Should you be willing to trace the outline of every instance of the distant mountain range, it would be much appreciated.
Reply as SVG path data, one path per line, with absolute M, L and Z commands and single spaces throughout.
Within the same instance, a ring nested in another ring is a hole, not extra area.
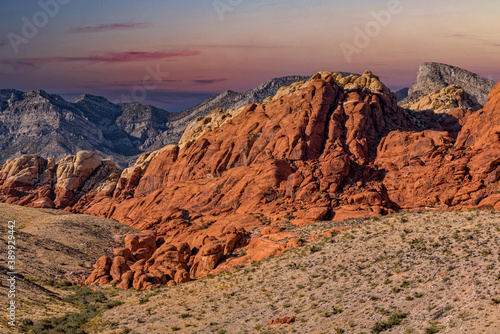
M 121 167 L 125 167 L 133 163 L 139 154 L 160 149 L 166 145 L 178 143 L 188 125 L 200 117 L 204 117 L 214 110 L 220 108 L 224 110 L 233 109 L 263 100 L 276 94 L 280 87 L 288 86 L 295 82 L 310 79 L 305 76 L 286 76 L 273 79 L 253 89 L 240 93 L 229 90 L 211 97 L 199 104 L 184 111 L 173 113 L 152 106 L 135 103 L 114 104 L 103 97 L 85 94 L 70 102 L 65 101 L 62 97 L 39 90 L 24 92 L 11 89 L 0 90 L 0 164 L 11 158 L 17 158 L 24 154 L 36 154 L 42 157 L 54 157 L 56 161 L 82 150 L 94 151 L 104 158 L 111 158 Z M 420 66 L 415 83 L 409 88 L 404 88 L 396 92 L 400 106 L 450 85 L 459 85 L 465 92 L 467 101 L 476 110 L 486 103 L 489 91 L 494 86 L 494 82 L 461 68 L 438 63 L 425 63 Z M 345 76 L 352 73 L 338 72 Z
M 9 89 L 0 90 L 0 163 L 4 163 L 7 159 L 19 157 L 24 154 L 36 154 L 42 157 L 53 157 L 58 160 L 82 150 L 88 150 L 96 152 L 104 158 L 110 158 L 123 167 L 136 160 L 138 154 L 158 149 L 168 144 L 177 143 L 188 124 L 200 116 L 204 117 L 216 108 L 228 109 L 235 108 L 254 102 L 260 101 L 275 94 L 280 87 L 289 85 L 294 82 L 309 79 L 302 76 L 288 76 L 274 79 L 244 93 L 229 91 L 216 95 L 197 105 L 182 112 L 172 113 L 152 106 L 135 103 L 114 104 L 103 97 L 85 94 L 70 102 L 65 101 L 62 97 L 39 90 L 25 92 Z
M 128 157 L 140 154 L 141 149 L 148 137 L 158 135 L 168 129 L 167 122 L 170 114 L 166 111 L 149 106 L 144 106 L 136 104 L 126 104 L 116 105 L 101 97 L 89 95 L 82 95 L 71 103 L 66 101 L 58 95 L 49 94 L 42 90 L 31 91 L 26 93 L 14 90 L 0 90 L 0 161 L 26 154 L 36 153 L 44 157 L 52 156 L 58 160 L 82 149 L 95 151 L 104 157 L 113 158 L 118 164 L 127 164 Z

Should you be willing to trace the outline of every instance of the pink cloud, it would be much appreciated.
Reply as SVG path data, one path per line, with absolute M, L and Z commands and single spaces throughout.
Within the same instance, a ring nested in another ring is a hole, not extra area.
M 226 79 L 208 79 L 204 80 L 193 80 L 193 82 L 202 85 L 209 85 L 218 83 L 228 80 Z
M 101 55 L 92 55 L 88 56 L 85 60 L 95 62 L 123 62 L 134 61 L 147 60 L 162 59 L 176 57 L 183 57 L 199 55 L 202 52 L 194 50 L 181 50 L 177 51 L 169 51 L 147 52 L 112 52 Z
M 110 52 L 98 55 L 91 55 L 83 57 L 50 57 L 11 59 L 0 59 L 0 64 L 11 66 L 15 70 L 21 70 L 26 69 L 31 70 L 36 69 L 43 65 L 51 63 L 76 62 L 90 62 L 94 63 L 107 62 L 128 62 L 150 60 L 158 60 L 177 57 L 185 57 L 198 55 L 202 52 L 195 50 L 175 50 L 173 51 L 164 51 L 148 52 L 144 51 L 138 52 Z
M 112 30 L 134 29 L 141 28 L 145 28 L 153 25 L 149 23 L 114 23 L 112 24 L 104 24 L 93 26 L 74 27 L 67 30 L 70 33 L 93 33 L 104 32 Z

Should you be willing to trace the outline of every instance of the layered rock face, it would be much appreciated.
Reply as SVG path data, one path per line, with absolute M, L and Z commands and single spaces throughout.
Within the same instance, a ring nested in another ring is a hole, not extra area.
M 142 274 L 141 265 L 162 257 L 157 252 L 161 244 L 174 245 L 176 250 L 167 245 L 161 252 L 179 252 L 180 243 L 186 242 L 192 255 L 187 263 L 180 261 L 155 268 L 174 280 L 180 267 L 182 279 L 192 279 L 233 265 L 263 258 L 299 244 L 301 240 L 278 229 L 279 223 L 305 224 L 324 219 L 342 220 L 346 218 L 372 216 L 389 213 L 402 209 L 431 208 L 445 209 L 478 207 L 500 209 L 499 181 L 500 177 L 500 83 L 491 91 L 488 104 L 478 112 L 455 109 L 443 115 L 428 115 L 419 119 L 397 106 L 397 98 L 368 70 L 363 76 L 345 76 L 330 72 L 320 72 L 304 82 L 282 89 L 271 99 L 248 105 L 212 127 L 212 119 L 181 146 L 173 145 L 142 156 L 135 165 L 121 173 L 105 162 L 100 163 L 87 153 L 58 163 L 33 156 L 7 162 L 0 171 L 0 199 L 12 203 L 34 206 L 43 198 L 53 202 L 54 207 L 111 218 L 156 234 L 156 248 L 132 246 L 120 253 L 127 263 L 117 259 L 116 272 L 126 275 L 128 265 L 134 273 L 127 276 L 125 285 L 133 285 L 137 274 L 137 286 L 144 288 L 146 283 L 158 284 L 157 280 L 148 276 L 149 266 Z M 245 241 L 247 256 L 235 257 L 240 241 L 247 238 L 245 232 L 268 224 L 279 231 L 266 231 Z M 102 260 L 93 281 L 112 279 L 108 260 Z M 80 180 L 72 183 L 65 174 Z M 131 268 L 142 260 L 137 271 Z
M 402 105 L 415 100 L 422 96 L 447 87 L 451 85 L 456 85 L 462 88 L 470 100 L 474 102 L 473 109 L 477 110 L 487 103 L 488 94 L 496 83 L 464 69 L 457 67 L 440 63 L 430 62 L 426 62 L 421 65 L 418 71 L 416 80 L 408 92 L 408 96 L 399 103 Z

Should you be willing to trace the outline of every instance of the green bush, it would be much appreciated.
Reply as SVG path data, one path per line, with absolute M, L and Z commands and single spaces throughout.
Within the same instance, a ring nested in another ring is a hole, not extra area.
M 408 313 L 403 313 L 399 311 L 395 311 L 389 318 L 387 321 L 380 321 L 375 324 L 372 328 L 372 331 L 376 333 L 380 333 L 393 327 L 394 326 L 399 325 L 402 321 L 403 319 L 407 317 Z
M 76 292 L 72 295 L 63 299 L 65 301 L 80 307 L 80 312 L 72 312 L 60 317 L 51 317 L 35 323 L 28 319 L 23 320 L 23 325 L 30 332 L 41 334 L 57 333 L 66 334 L 85 334 L 82 328 L 87 322 L 105 310 L 110 309 L 124 303 L 115 300 L 111 301 L 102 293 L 88 288 L 71 287 Z

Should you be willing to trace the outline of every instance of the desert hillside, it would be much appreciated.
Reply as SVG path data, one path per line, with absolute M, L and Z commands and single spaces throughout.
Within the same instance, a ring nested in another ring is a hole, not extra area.
M 81 280 L 82 275 L 88 275 L 95 261 L 104 253 L 111 254 L 113 248 L 119 246 L 125 234 L 133 233 L 134 229 L 117 222 L 87 215 L 73 214 L 61 210 L 36 209 L 0 203 L 0 215 L 2 219 L 15 220 L 16 256 L 15 268 L 17 273 L 16 278 L 17 287 L 16 300 L 18 304 L 18 317 L 28 318 L 34 321 L 51 316 L 62 315 L 68 312 L 77 310 L 77 306 L 65 300 L 72 293 L 56 288 L 69 286 Z M 8 302 L 7 295 L 8 287 L 6 279 L 8 270 L 6 264 L 2 264 L 0 274 L 2 285 L 0 285 L 0 300 L 5 306 Z M 1 223 L 0 230 L 4 236 L 7 231 L 7 224 Z M 2 246 L 7 248 L 7 238 L 2 238 Z M 4 317 L 1 326 L 7 326 Z M 6 328 L 4 332 L 0 327 L 1 333 L 8 333 Z
M 500 301 L 498 257 L 499 228 L 500 215 L 498 211 L 421 211 L 399 213 L 384 217 L 350 219 L 342 222 L 325 221 L 301 227 L 281 223 L 287 233 L 297 234 L 306 242 L 301 246 L 265 260 L 255 262 L 250 265 L 172 287 L 165 286 L 148 291 L 123 290 L 107 285 L 95 288 L 118 306 L 87 320 L 82 328 L 87 333 L 341 333 L 497 333 L 500 329 Z M 286 317 L 294 318 L 290 324 L 268 324 L 272 321 Z M 25 330 L 40 328 L 36 321 Z M 59 325 L 68 326 L 68 318 Z M 252 233 L 260 233 L 263 229 L 256 229 Z M 92 302 L 99 306 L 103 302 Z

